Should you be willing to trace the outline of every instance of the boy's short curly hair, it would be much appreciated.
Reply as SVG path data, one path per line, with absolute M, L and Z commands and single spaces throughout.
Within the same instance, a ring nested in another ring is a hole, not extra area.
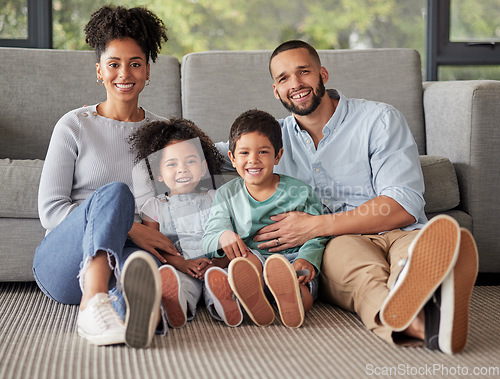
M 145 7 L 136 7 L 128 9 L 122 6 L 103 6 L 91 15 L 91 19 L 84 28 L 86 35 L 86 41 L 96 52 L 97 61 L 99 61 L 109 42 L 116 39 L 130 38 L 137 42 L 146 56 L 146 62 L 149 63 L 149 59 L 155 62 L 161 48 L 162 43 L 167 41 L 166 27 L 161 19 Z
M 192 121 L 182 118 L 172 118 L 167 121 L 155 121 L 143 126 L 130 136 L 129 141 L 136 154 L 135 163 L 147 158 L 156 152 L 161 150 L 171 142 L 176 141 L 184 141 L 198 138 L 200 142 L 209 172 L 213 176 L 221 173 L 221 166 L 224 161 L 223 157 L 217 149 L 208 135 L 195 125 Z
M 267 137 L 271 143 L 275 151 L 275 155 L 277 155 L 283 146 L 281 127 L 278 121 L 269 113 L 256 109 L 252 109 L 243 113 L 235 119 L 230 130 L 229 141 L 229 150 L 234 154 L 237 142 L 241 136 L 255 131 Z

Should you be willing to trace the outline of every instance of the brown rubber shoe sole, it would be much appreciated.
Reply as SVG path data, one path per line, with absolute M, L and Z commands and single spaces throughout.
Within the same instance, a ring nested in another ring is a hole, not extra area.
M 451 338 L 451 346 L 444 344 L 440 341 L 440 349 L 449 354 L 455 354 L 460 352 L 465 348 L 467 341 L 468 333 L 470 300 L 478 270 L 478 258 L 477 247 L 471 234 L 468 230 L 461 228 L 461 239 L 459 253 L 457 261 L 453 269 L 453 275 L 454 301 L 453 320 Z
M 301 326 L 304 320 L 305 315 L 296 273 L 289 261 L 282 254 L 274 254 L 266 260 L 264 268 L 264 278 L 267 285 L 274 297 L 278 306 L 281 319 L 284 325 L 290 328 L 296 328 Z
M 429 221 L 416 236 L 409 248 L 408 260 L 395 285 L 389 294 L 380 311 L 380 318 L 383 323 L 396 331 L 401 331 L 406 329 L 443 281 L 446 276 L 451 270 L 457 259 L 460 240 L 460 229 L 458 223 L 451 217 L 444 215 L 439 215 Z
M 228 326 L 234 327 L 239 325 L 244 318 L 239 305 L 229 284 L 227 272 L 214 266 L 214 268 L 209 269 L 205 275 L 205 281 L 207 289 L 214 299 L 214 305 L 220 316 Z
M 258 271 L 251 262 L 244 258 L 234 258 L 229 265 L 229 283 L 231 288 L 246 311 L 255 324 L 262 326 L 266 326 L 270 324 L 274 321 L 274 311 L 264 293 L 262 279 Z
M 180 287 L 179 279 L 175 272 L 175 268 L 171 266 L 163 266 L 159 269 L 162 285 L 162 292 L 161 301 L 166 313 L 169 325 L 174 328 L 179 328 L 185 325 L 187 320 L 186 312 L 183 309 L 181 304 Z

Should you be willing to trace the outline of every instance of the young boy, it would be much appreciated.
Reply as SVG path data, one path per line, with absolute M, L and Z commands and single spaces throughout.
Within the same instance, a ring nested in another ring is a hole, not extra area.
M 239 116 L 232 125 L 229 140 L 229 158 L 240 176 L 219 188 L 216 193 L 209 219 L 205 225 L 205 231 L 202 242 L 203 251 L 215 257 L 227 256 L 231 261 L 229 268 L 229 282 L 238 299 L 252 319 L 257 325 L 266 326 L 274 321 L 274 312 L 265 295 L 262 280 L 263 273 L 265 282 L 278 306 L 282 322 L 288 327 L 299 327 L 303 322 L 305 312 L 311 309 L 314 300 L 317 296 L 318 278 L 326 238 L 316 238 L 307 242 L 301 246 L 284 250 L 279 254 L 271 254 L 266 250 L 259 250 L 253 237 L 259 229 L 272 223 L 271 216 L 285 212 L 300 211 L 315 215 L 322 214 L 322 205 L 311 187 L 296 179 L 287 176 L 274 174 L 273 167 L 278 164 L 283 152 L 280 124 L 268 113 L 257 110 L 250 110 Z M 276 238 L 276 246 L 281 243 Z

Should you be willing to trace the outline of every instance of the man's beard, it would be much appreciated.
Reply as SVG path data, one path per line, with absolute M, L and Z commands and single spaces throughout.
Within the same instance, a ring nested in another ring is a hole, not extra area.
M 315 91 L 312 92 L 313 97 L 311 102 L 309 106 L 305 108 L 298 107 L 291 101 L 285 101 L 279 96 L 281 102 L 286 109 L 294 114 L 301 116 L 305 116 L 310 114 L 315 111 L 320 104 L 323 97 L 326 91 L 321 75 L 319 77 L 319 83 Z

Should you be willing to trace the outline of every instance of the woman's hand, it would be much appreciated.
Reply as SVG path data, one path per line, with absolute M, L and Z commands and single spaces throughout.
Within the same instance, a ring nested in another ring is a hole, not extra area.
M 129 238 L 139 247 L 151 253 L 163 263 L 167 263 L 168 255 L 180 256 L 181 255 L 174 246 L 172 242 L 159 231 L 142 224 L 134 222 L 132 227 L 128 234 Z M 161 252 L 157 251 L 161 249 Z
M 259 230 L 254 237 L 254 241 L 258 242 L 265 241 L 258 245 L 258 249 L 267 249 L 271 253 L 279 252 L 289 248 L 302 245 L 309 240 L 318 236 L 315 232 L 314 222 L 316 217 L 303 212 L 293 211 L 270 217 L 275 223 L 266 226 Z
M 247 255 L 250 251 L 243 241 L 239 235 L 230 230 L 226 230 L 219 238 L 219 244 L 223 250 L 229 260 L 232 260 L 237 257 L 247 257 Z

